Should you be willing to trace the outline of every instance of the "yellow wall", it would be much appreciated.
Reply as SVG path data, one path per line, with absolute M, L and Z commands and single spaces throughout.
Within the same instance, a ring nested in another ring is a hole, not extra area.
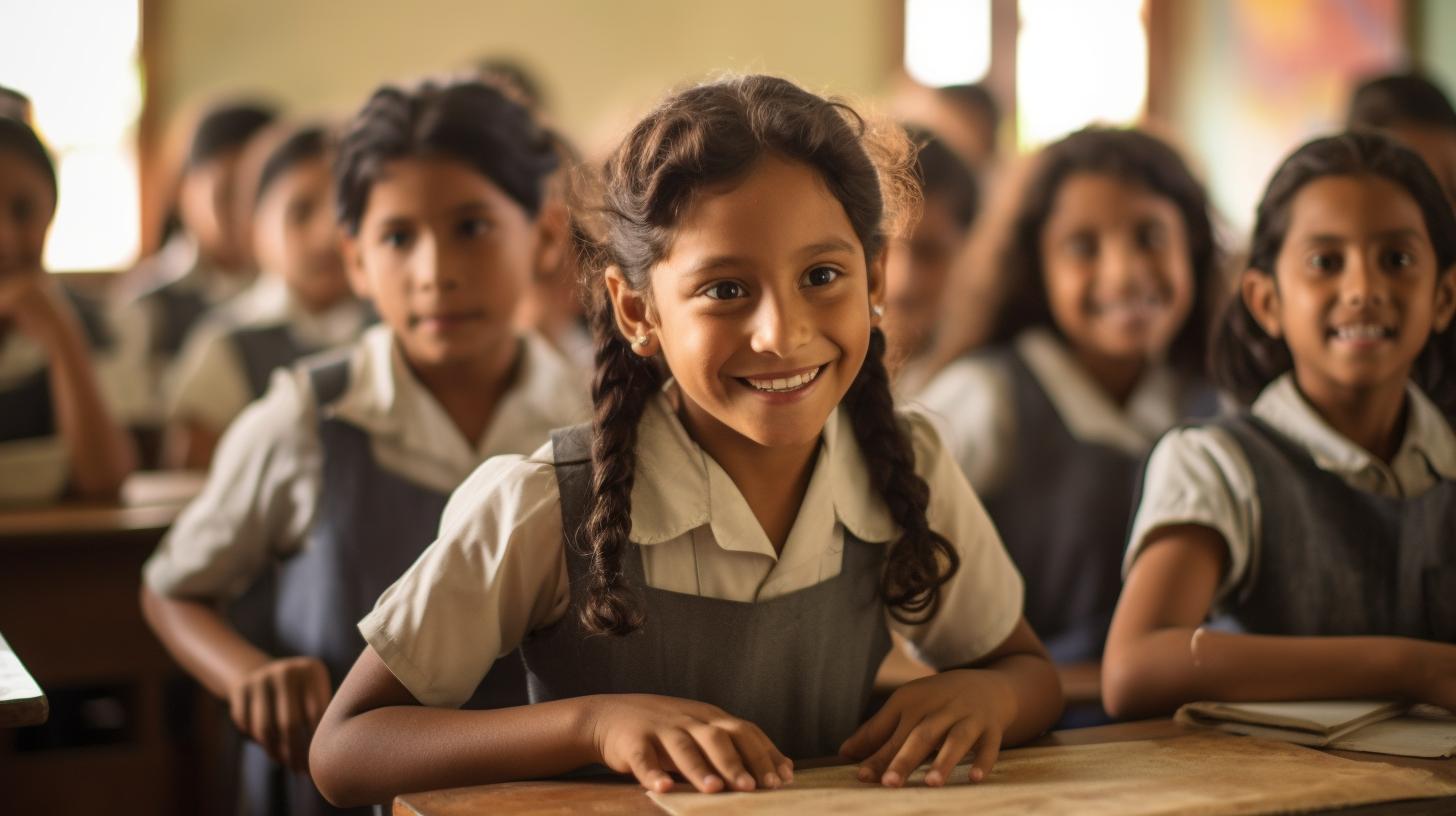
M 183 106 L 223 92 L 254 91 L 281 102 L 297 113 L 348 113 L 381 81 L 452 69 L 485 54 L 510 54 L 532 67 L 546 87 L 552 108 L 564 131 L 591 146 L 608 138 L 669 87 L 726 70 L 771 72 L 788 76 L 814 89 L 861 97 L 880 92 L 895 54 L 894 3 L 883 0 L 733 0 L 729 3 L 680 0 L 164 0 L 156 43 L 162 67 L 148 89 L 164 116 Z

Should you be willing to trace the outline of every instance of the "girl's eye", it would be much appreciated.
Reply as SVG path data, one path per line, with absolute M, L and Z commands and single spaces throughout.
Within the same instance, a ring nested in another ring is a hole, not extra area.
M 1340 253 L 1327 252 L 1322 253 L 1317 253 L 1309 258 L 1309 266 L 1317 270 L 1324 272 L 1337 272 L 1341 270 L 1343 266 L 1343 257 Z
M 470 218 L 461 221 L 458 226 L 458 233 L 463 237 L 477 237 L 482 235 L 489 231 L 490 225 L 485 219 L 477 218 Z
M 1394 250 L 1387 253 L 1385 259 L 1386 265 L 1390 268 L 1401 269 L 1410 267 L 1415 263 L 1415 259 L 1412 253 L 1402 250 Z
M 396 249 L 402 249 L 406 247 L 410 244 L 412 237 L 408 231 L 400 229 L 394 229 L 385 232 L 381 237 L 381 243 Z
M 1165 235 L 1161 225 L 1154 223 L 1146 223 L 1139 226 L 1137 230 L 1137 241 L 1139 246 L 1145 249 L 1159 249 L 1165 244 Z
M 1073 257 L 1079 259 L 1090 259 L 1095 258 L 1097 251 L 1097 242 L 1093 236 L 1085 234 L 1078 234 L 1069 238 L 1065 245 L 1068 253 Z
M 728 300 L 740 298 L 746 295 L 746 290 L 743 285 L 734 281 L 721 281 L 706 288 L 703 292 L 707 297 L 717 300 Z
M 804 281 L 807 286 L 814 287 L 826 286 L 839 278 L 843 273 L 839 270 L 835 268 L 827 266 L 820 266 L 811 269 L 804 275 Z

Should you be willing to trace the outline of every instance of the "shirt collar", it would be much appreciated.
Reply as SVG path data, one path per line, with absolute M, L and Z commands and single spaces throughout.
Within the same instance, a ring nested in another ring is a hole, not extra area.
M 1389 466 L 1335 430 L 1308 402 L 1298 389 L 1291 371 L 1278 378 L 1263 390 L 1252 406 L 1252 413 L 1307 451 L 1319 468 L 1346 476 L 1354 476 L 1374 469 L 1383 472 L 1391 469 L 1404 487 L 1407 480 L 1401 476 L 1417 466 L 1444 479 L 1456 479 L 1456 434 L 1429 398 L 1413 382 L 1407 385 L 1408 410 L 1404 437 Z
M 784 562 L 816 556 L 831 542 L 836 521 L 865 542 L 887 542 L 899 534 L 882 499 L 874 492 L 847 411 L 837 409 L 830 415 L 821 436 L 819 453 L 801 507 L 782 553 L 777 555 L 737 487 L 723 469 L 687 434 L 675 411 L 675 386 L 671 381 L 649 403 L 638 426 L 636 467 L 632 496 L 632 540 L 639 545 L 652 545 L 674 540 L 695 529 L 710 526 L 715 541 L 721 548 L 760 553 Z

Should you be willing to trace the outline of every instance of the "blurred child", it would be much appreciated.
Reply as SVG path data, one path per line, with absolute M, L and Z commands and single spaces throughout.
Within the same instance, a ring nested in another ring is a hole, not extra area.
M 310 353 L 353 342 L 369 320 L 369 308 L 351 292 L 338 247 L 337 225 L 332 205 L 329 136 L 321 126 L 299 128 L 274 146 L 263 165 L 256 185 L 253 244 L 262 271 L 257 283 L 220 310 L 224 313 L 205 330 L 196 331 L 179 359 L 177 380 L 169 408 L 170 429 L 167 462 L 174 467 L 206 469 L 220 435 L 248 403 L 262 396 L 272 372 Z
M 1097 705 L 1097 663 L 1121 584 L 1119 571 L 1140 463 L 1159 435 L 1186 417 L 1216 413 L 1217 399 L 1202 374 L 1210 296 L 1217 273 L 1218 258 L 1205 192 L 1170 146 L 1140 131 L 1091 128 L 1069 136 L 1043 150 L 1022 195 L 1002 264 L 1011 294 L 1001 310 L 991 350 L 956 360 L 937 375 L 918 400 L 939 417 L 947 443 L 984 502 L 1027 584 L 1026 615 L 1062 668 L 1069 698 Z M 1096 710 L 1072 713 L 1096 718 Z
M 473 82 L 378 90 L 353 120 L 341 141 L 334 175 L 347 271 L 355 291 L 371 299 L 383 321 L 346 350 L 314 357 L 274 374 L 267 394 L 241 414 L 222 438 L 205 490 L 179 519 L 145 567 L 143 611 L 165 645 L 186 669 L 228 705 L 233 722 L 248 739 L 242 769 L 243 812 L 296 814 L 329 811 L 306 775 L 309 739 L 332 693 L 364 645 L 355 623 L 424 549 L 436 532 L 447 496 L 487 456 L 534 451 L 554 428 L 582 420 L 588 413 L 586 395 L 573 371 L 542 339 L 518 332 L 512 323 L 521 295 L 547 248 L 540 217 L 546 179 L 558 165 L 551 139 L 524 110 L 492 88 Z M 525 701 L 520 660 L 510 655 L 473 696 L 476 705 L 509 705 Z
M 1250 407 L 1236 416 L 1171 432 L 1158 443 L 1149 460 L 1126 558 L 1127 580 L 1109 636 L 1104 667 L 1107 709 L 1125 718 L 1161 715 L 1193 700 L 1253 701 L 1346 698 L 1396 698 L 1456 709 L 1456 435 L 1425 392 L 1429 384 L 1456 364 L 1450 341 L 1456 308 L 1456 221 L 1435 179 L 1417 155 L 1379 133 L 1359 132 L 1315 140 L 1297 149 L 1276 171 L 1258 208 L 1247 269 L 1214 343 L 1213 372 Z M 1232 619 L 1239 633 L 1201 628 L 1213 611 Z
M 1418 74 L 1402 74 L 1375 78 L 1360 85 L 1352 95 L 1347 121 L 1349 129 L 1374 129 L 1386 132 L 1413 150 L 1425 161 L 1452 207 L 1456 210 L 1456 112 L 1449 99 L 1434 82 Z
M 66 492 L 86 498 L 114 497 L 136 462 L 131 440 L 112 419 L 93 370 L 86 326 L 61 286 L 41 267 L 44 245 L 57 201 L 56 173 L 48 152 L 32 130 L 21 120 L 0 116 L 0 504 L 53 500 Z

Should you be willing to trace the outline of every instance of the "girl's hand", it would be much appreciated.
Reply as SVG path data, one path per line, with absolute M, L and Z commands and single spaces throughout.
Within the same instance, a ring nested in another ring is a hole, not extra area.
M 228 694 L 230 716 L 238 729 L 263 747 L 271 758 L 295 771 L 308 772 L 309 743 L 332 696 L 332 689 L 327 669 L 320 660 L 310 657 L 292 657 L 268 661 L 250 672 Z
M 938 749 L 925 781 L 928 786 L 943 786 L 956 765 L 974 748 L 976 754 L 969 777 L 977 783 L 989 775 L 996 761 L 1004 733 L 1015 717 L 1015 696 L 1004 678 L 985 670 L 951 670 L 908 683 L 893 693 L 882 709 L 861 726 L 840 748 L 841 755 L 860 761 L 859 780 L 894 787 L 903 786 L 911 773 Z
M 1415 702 L 1428 703 L 1456 713 L 1456 645 L 1418 640 L 1407 641 L 1409 648 L 1404 662 L 1410 669 L 1401 673 L 1409 680 L 1405 695 Z
M 618 773 L 631 773 L 648 791 L 667 792 L 674 784 L 668 772 L 677 771 L 703 793 L 712 793 L 724 790 L 751 791 L 758 787 L 773 789 L 792 780 L 792 764 L 755 724 L 732 716 L 712 705 L 684 699 L 656 695 L 615 694 L 596 697 L 588 729 L 601 762 Z

